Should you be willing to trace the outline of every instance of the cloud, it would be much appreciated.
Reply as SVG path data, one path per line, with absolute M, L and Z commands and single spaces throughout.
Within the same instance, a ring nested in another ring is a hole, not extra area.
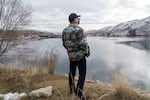
M 75 12 L 82 15 L 81 20 L 81 25 L 84 26 L 85 30 L 98 29 L 104 26 L 116 24 L 120 22 L 141 18 L 149 16 L 150 10 L 150 2 L 147 0 L 93 0 L 95 1 L 89 0 L 83 0 L 85 1 L 77 0 L 30 0 L 33 8 L 32 23 L 32 28 L 41 29 L 39 30 L 54 31 L 61 32 L 64 27 L 67 26 L 68 22 L 68 16 L 71 12 Z M 25 0 L 28 1 L 30 1 L 29 0 Z M 40 27 L 42 28 L 37 28 Z

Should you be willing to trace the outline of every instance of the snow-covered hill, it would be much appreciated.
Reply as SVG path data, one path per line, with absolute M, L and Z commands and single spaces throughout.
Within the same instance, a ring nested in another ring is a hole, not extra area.
M 87 32 L 87 34 L 97 36 L 150 36 L 150 17 L 148 17 L 143 19 L 130 21 L 122 23 L 121 23 L 115 26 L 111 26 L 105 27 L 99 30 L 96 30 Z

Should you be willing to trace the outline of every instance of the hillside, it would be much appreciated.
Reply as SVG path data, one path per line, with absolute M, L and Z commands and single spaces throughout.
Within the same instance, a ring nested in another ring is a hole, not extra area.
M 150 17 L 146 17 L 148 18 L 139 19 L 126 22 L 124 22 L 114 26 L 111 26 L 105 27 L 99 30 L 95 30 L 87 32 L 88 35 L 97 36 L 120 36 L 124 37 L 127 36 L 131 37 L 138 36 L 150 36 Z

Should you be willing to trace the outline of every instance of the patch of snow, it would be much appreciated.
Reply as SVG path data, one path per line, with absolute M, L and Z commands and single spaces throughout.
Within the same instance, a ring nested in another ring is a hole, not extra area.
M 0 98 L 3 98 L 3 100 L 20 100 L 20 98 L 25 97 L 28 95 L 25 93 L 19 93 L 21 94 L 17 93 L 9 93 L 7 94 L 0 94 Z

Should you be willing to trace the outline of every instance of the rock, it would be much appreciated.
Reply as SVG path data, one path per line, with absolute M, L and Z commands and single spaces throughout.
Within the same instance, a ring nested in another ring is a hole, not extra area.
M 33 97 L 38 97 L 43 96 L 48 97 L 52 95 L 52 86 L 47 86 L 49 87 L 42 88 L 35 90 L 32 91 L 28 94 Z

